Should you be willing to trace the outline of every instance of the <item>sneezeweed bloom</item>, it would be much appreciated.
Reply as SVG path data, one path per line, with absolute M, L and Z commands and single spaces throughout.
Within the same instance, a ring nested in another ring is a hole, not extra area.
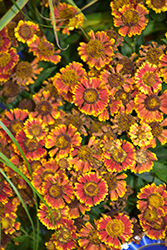
M 102 250 L 106 250 L 106 248 L 104 244 L 101 241 L 98 234 L 97 226 L 97 222 L 95 220 L 95 226 L 94 228 L 90 222 L 86 222 L 85 226 L 80 230 L 79 235 L 80 239 L 78 240 L 79 246 L 80 246 L 84 249 L 91 249 Z
M 135 75 L 135 79 L 136 87 L 143 93 L 148 94 L 151 92 L 152 92 L 156 93 L 160 91 L 162 86 L 162 82 L 160 78 L 160 74 L 156 71 L 160 70 L 157 68 L 158 67 L 147 62 L 145 63 L 144 63 L 140 66 Z
M 50 207 L 50 212 L 47 207 L 42 201 L 39 207 L 37 215 L 42 224 L 46 226 L 48 230 L 49 229 L 54 230 L 57 226 L 63 223 L 63 219 L 67 218 L 68 216 L 68 208 L 67 206 L 61 209 L 61 208 L 54 209 Z M 53 221 L 51 216 L 50 213 L 51 211 L 51 215 L 52 213 Z M 55 226 L 54 224 L 55 222 Z
M 163 113 L 166 114 L 167 114 L 167 90 L 165 90 L 162 94 L 158 96 L 157 94 L 152 93 L 152 92 L 147 95 L 146 95 L 142 93 L 137 95 L 134 100 L 136 105 L 135 110 L 138 116 L 141 120 L 150 123 L 148 122 L 158 121 L 158 122 L 162 121 L 163 117 Z
M 52 97 L 51 96 L 49 91 L 43 91 L 42 93 L 38 93 L 33 96 L 33 99 L 36 105 L 35 111 L 33 112 L 31 112 L 31 117 L 39 119 L 42 119 L 44 124 L 46 125 L 50 124 L 49 125 L 54 123 L 55 119 L 59 118 L 60 114 L 59 110 L 58 112 L 58 106 L 59 108 L 62 104 L 62 102 L 56 102 L 54 98 Z
M 106 244 L 111 248 L 112 247 L 114 247 L 118 249 L 121 249 L 121 243 L 125 243 L 125 241 L 128 241 L 132 236 L 133 229 L 133 225 L 129 217 L 129 216 L 126 215 L 122 213 L 120 213 L 112 219 L 110 216 L 104 215 L 103 216 L 99 221 L 98 228 L 100 240 Z
M 127 190 L 126 189 L 126 181 L 124 180 L 127 176 L 127 175 L 123 173 L 124 174 L 117 175 L 116 173 L 112 173 L 104 172 L 102 175 L 102 177 L 106 182 L 108 186 L 108 190 L 110 198 L 111 201 L 115 201 L 119 199 L 117 198 L 122 198 L 125 194 Z
M 53 158 L 55 154 L 63 156 L 67 156 L 74 148 L 76 146 L 80 146 L 82 139 L 79 132 L 77 132 L 77 130 L 74 126 L 70 124 L 68 127 L 65 125 L 60 125 L 55 127 L 55 129 L 52 129 L 48 136 L 47 137 L 45 147 L 49 149 L 49 155 Z
M 114 39 L 114 44 L 112 46 L 114 51 L 117 51 L 119 46 L 123 46 L 123 41 L 124 41 L 123 37 L 118 34 L 113 28 L 112 26 L 109 30 L 105 30 L 105 31 L 109 37 L 110 39 Z
M 2 204 L 6 204 L 8 202 L 8 198 L 12 196 L 12 189 L 10 187 L 9 183 L 7 181 L 3 180 L 1 180 L 0 183 L 0 202 L 2 202 Z
M 56 29 L 59 31 L 62 25 L 63 28 L 62 31 L 63 34 L 67 34 L 70 35 L 70 31 L 71 31 L 78 27 L 83 25 L 83 21 L 84 21 L 82 13 L 78 13 L 79 9 L 76 8 L 68 4 L 64 3 L 60 3 L 55 7 L 54 8 L 54 13 L 56 21 Z
M 35 41 L 37 37 L 36 32 L 37 30 L 38 32 L 39 28 L 38 24 L 36 24 L 30 21 L 20 20 L 16 28 L 15 29 L 15 36 L 17 39 L 19 41 L 23 43 L 27 43 L 28 44 Z
M 10 40 L 7 34 L 7 28 L 5 27 L 4 29 L 0 31 L 0 52 L 4 52 L 7 51 L 10 46 Z
M 54 176 L 50 175 L 49 174 L 47 180 L 43 184 L 42 191 L 44 195 L 44 199 L 51 208 L 55 209 L 64 208 L 65 206 L 65 202 L 70 203 L 71 199 L 72 201 L 74 197 L 73 194 L 73 187 L 71 183 L 72 182 L 69 182 L 68 178 L 65 174 L 61 173 L 56 173 Z
M 4 217 L 1 220 L 1 224 L 2 228 L 6 234 L 12 234 L 17 230 L 19 230 L 20 226 L 20 222 L 15 222 L 15 220 L 17 216 L 15 213 L 9 213 L 11 214 L 6 213 Z
M 45 61 L 51 62 L 55 64 L 58 64 L 56 63 L 60 62 L 61 56 L 56 54 L 60 53 L 60 50 L 56 50 L 55 52 L 54 45 L 48 41 L 44 38 L 41 38 L 41 39 L 37 37 L 33 43 L 32 41 L 29 45 L 29 52 L 33 52 L 34 56 L 37 56 L 38 59 L 42 61 L 44 60 Z
M 78 106 L 79 110 L 83 113 L 89 115 L 97 116 L 104 110 L 108 103 L 109 99 L 108 100 L 109 94 L 109 93 L 106 87 L 100 79 L 94 78 L 90 78 L 86 79 L 82 79 L 81 83 L 77 84 L 73 92 L 74 96 L 73 95 L 73 100 L 76 106 Z
M 155 153 L 154 153 L 150 151 L 145 147 L 143 147 L 141 148 L 136 150 L 136 165 L 134 165 L 134 166 L 130 168 L 131 172 L 138 173 L 140 174 L 145 172 L 149 172 L 153 167 L 154 163 L 153 161 L 157 161 L 158 160 Z
M 5 51 L 1 51 L 0 54 L 0 74 L 4 74 L 8 73 L 8 71 L 13 69 L 18 62 L 19 60 L 19 55 L 18 57 L 16 49 L 12 48 L 8 49 L 10 50 Z
M 28 138 L 24 132 L 22 130 L 18 132 L 16 136 L 16 140 L 17 140 L 25 155 L 28 160 L 37 160 L 41 159 L 41 158 L 46 156 L 47 152 L 45 148 L 44 147 L 45 143 L 45 139 L 39 140 L 37 142 L 36 138 L 31 138 L 33 139 Z M 20 153 L 16 145 L 14 145 L 14 149 L 16 153 L 20 154 Z
M 131 140 L 135 146 L 143 147 L 148 146 L 150 145 L 151 141 L 153 138 L 153 136 L 151 132 L 151 127 L 146 123 L 142 122 L 141 125 L 139 125 L 136 123 L 132 124 L 130 127 L 128 134 L 129 135 Z
M 105 65 L 110 63 L 112 59 L 113 53 L 112 45 L 114 44 L 114 39 L 110 39 L 104 31 L 99 31 L 95 34 L 93 30 L 91 30 L 88 34 L 90 37 L 90 39 L 88 43 L 84 43 L 82 42 L 80 43 L 80 47 L 78 47 L 79 54 L 82 60 L 88 64 L 90 68 L 93 68 L 94 66 L 99 70 L 105 66 Z
M 132 98 L 133 93 L 129 91 L 127 93 L 125 90 L 121 89 L 120 88 L 117 92 L 116 90 L 115 96 L 114 94 L 115 100 L 120 101 L 121 101 L 122 105 L 120 106 L 120 110 L 118 111 L 122 112 L 120 111 L 125 112 L 126 110 L 126 113 L 132 113 L 132 110 L 133 112 L 135 106 L 134 103 L 133 99 Z
M 159 66 L 161 69 L 160 68 L 161 74 L 165 83 L 167 83 L 167 54 L 164 54 L 160 56 L 159 61 Z
M 102 201 L 104 200 L 108 193 L 108 187 L 105 181 L 96 173 L 90 173 L 92 172 L 84 174 L 81 176 L 80 176 L 75 184 L 75 194 L 80 202 L 85 204 L 86 205 L 91 207 L 98 204 Z
M 11 44 L 11 46 L 15 46 L 14 47 L 18 46 L 18 42 L 16 36 L 15 38 L 15 34 L 14 30 L 17 26 L 17 23 L 14 21 L 10 21 L 6 26 L 7 30 L 7 34 L 10 40 Z
M 22 61 L 17 64 L 15 70 L 14 74 L 12 76 L 13 80 L 19 85 L 26 86 L 34 83 L 37 78 L 37 77 L 43 69 L 44 68 L 39 68 L 38 65 L 39 60 L 36 58 L 30 63 L 26 61 Z M 28 87 L 27 90 L 29 90 Z
M 129 5 L 124 5 L 122 8 L 117 11 L 113 11 L 112 14 L 113 16 L 114 14 L 114 26 L 117 27 L 123 26 L 118 31 L 120 35 L 124 36 L 128 35 L 130 37 L 134 35 L 140 35 L 142 31 L 143 30 L 144 30 L 147 24 L 148 20 L 147 18 L 146 20 L 145 14 L 146 16 L 149 12 L 144 5 L 138 4 L 133 5 L 131 4 L 127 4 Z
M 68 217 L 71 219 L 75 219 L 80 217 L 80 212 L 83 216 L 85 213 L 85 212 L 90 210 L 91 209 L 90 206 L 86 205 L 82 203 L 76 198 L 75 199 L 71 201 L 68 205 L 65 206 L 68 207 L 69 211 L 68 212 Z
M 60 71 L 62 73 L 58 73 L 52 78 L 54 86 L 55 86 L 58 91 L 59 92 L 63 92 L 67 93 L 70 91 L 71 93 L 76 84 L 84 78 L 84 74 L 86 76 L 87 74 L 81 63 L 78 63 L 74 61 L 68 65 L 64 68 L 61 68 Z
M 131 2 L 128 0 L 114 0 L 110 2 L 110 6 L 113 12 L 114 11 L 119 11 L 119 9 L 123 7 L 125 5 L 127 5 Z
M 132 125 L 135 123 L 135 119 L 132 115 L 128 114 L 125 112 L 119 112 L 119 114 L 117 115 L 112 119 L 111 120 L 114 125 L 112 125 L 113 132 L 115 133 L 122 134 L 124 132 L 126 132 L 127 133 Z
M 147 208 L 156 210 L 158 214 L 158 217 L 165 216 L 167 213 L 167 197 L 166 184 L 161 185 L 157 186 L 153 183 L 151 185 L 149 184 L 140 189 L 140 193 L 138 193 L 137 198 L 141 200 L 138 200 L 137 203 L 137 208 L 143 213 Z
M 121 172 L 124 170 L 130 169 L 132 167 L 136 164 L 135 158 L 136 160 L 135 149 L 133 145 L 133 144 L 125 140 L 124 141 L 120 140 L 120 145 L 118 146 L 112 146 L 112 150 L 109 150 L 105 148 L 103 154 L 103 160 L 106 167 L 109 172 Z
M 167 11 L 167 1 L 165 0 L 157 0 L 159 1 L 153 0 L 146 0 L 146 3 L 149 8 L 155 11 L 155 13 L 159 13 Z
M 161 122 L 162 123 L 156 121 L 149 123 L 149 125 L 151 128 L 151 132 L 153 136 L 153 138 L 151 142 L 152 147 L 155 148 L 156 146 L 156 140 L 157 138 L 160 142 L 162 146 L 163 145 L 167 142 L 167 130 L 163 128 L 163 126 L 167 126 L 167 118 L 165 119 Z

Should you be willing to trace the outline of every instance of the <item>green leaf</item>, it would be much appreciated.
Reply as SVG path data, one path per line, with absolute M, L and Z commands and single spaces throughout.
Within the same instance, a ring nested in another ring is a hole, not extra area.
M 158 162 L 154 162 L 154 166 L 152 171 L 156 173 L 156 174 L 160 179 L 166 183 L 167 183 L 167 166 L 163 164 Z
M 155 12 L 151 10 L 149 14 L 151 18 L 155 21 L 161 22 L 162 21 L 166 18 L 166 13 L 163 12 L 159 13 L 155 13 Z
M 153 180 L 153 176 L 148 172 L 140 174 L 137 173 L 136 175 L 141 178 L 147 181 L 148 182 L 152 182 Z

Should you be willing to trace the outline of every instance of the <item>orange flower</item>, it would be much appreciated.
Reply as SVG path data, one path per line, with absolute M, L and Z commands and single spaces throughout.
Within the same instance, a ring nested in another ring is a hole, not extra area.
M 9 70 L 12 70 L 19 60 L 19 55 L 18 57 L 16 49 L 12 48 L 8 49 L 10 50 L 5 51 L 1 51 L 0 54 L 0 74 L 4 74 L 8 73 Z
M 70 202 L 66 207 L 68 207 L 69 211 L 68 212 L 68 217 L 72 219 L 75 219 L 80 217 L 81 216 L 80 213 L 83 215 L 85 214 L 85 212 L 90 210 L 91 209 L 90 206 L 86 205 L 82 203 L 76 198 Z
M 2 202 L 2 204 L 6 204 L 8 202 L 8 198 L 12 196 L 12 189 L 11 189 L 9 184 L 8 182 L 4 180 L 5 181 L 1 181 L 0 184 L 0 191 L 1 189 L 0 196 L 0 202 Z
M 7 51 L 10 46 L 10 40 L 7 34 L 7 28 L 6 27 L 0 31 L 0 52 L 4 52 Z
M 164 127 L 162 126 L 167 126 L 167 118 L 165 119 L 161 122 L 162 123 L 155 121 L 154 121 L 150 123 L 149 124 L 150 128 L 151 126 L 151 132 L 154 138 L 152 139 L 151 143 L 152 147 L 156 147 L 156 140 L 157 138 L 160 142 L 162 146 L 163 145 L 167 142 L 167 130 L 162 128 Z
M 88 34 L 90 37 L 90 39 L 88 43 L 84 43 L 82 42 L 80 43 L 80 47 L 78 47 L 79 54 L 82 60 L 88 64 L 90 68 L 93 68 L 95 66 L 98 70 L 105 66 L 105 65 L 110 63 L 112 59 L 113 51 L 112 46 L 114 42 L 114 38 L 110 40 L 106 33 L 103 31 L 99 31 L 95 34 L 93 30 L 91 30 Z
M 167 0 L 157 0 L 159 1 L 155 0 L 146 0 L 146 3 L 150 9 L 154 10 L 156 14 L 157 13 L 166 12 L 167 10 Z
M 159 67 L 162 69 L 160 70 L 165 83 L 167 84 L 167 54 L 162 54 L 159 59 Z
M 146 26 L 148 21 L 145 17 L 149 12 L 144 5 L 140 4 L 134 4 L 136 5 L 129 4 L 127 5 L 125 5 L 117 11 L 113 11 L 112 14 L 113 16 L 114 14 L 114 26 L 117 27 L 124 26 L 120 28 L 118 32 L 123 36 L 129 35 L 128 36 L 130 37 L 134 35 L 140 35 L 142 31 L 143 30 L 144 30 Z

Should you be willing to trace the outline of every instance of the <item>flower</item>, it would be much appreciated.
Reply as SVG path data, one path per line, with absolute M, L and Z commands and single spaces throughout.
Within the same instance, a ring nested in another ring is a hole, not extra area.
M 120 90 L 116 91 L 114 98 L 115 96 L 115 100 L 120 101 L 121 101 L 122 106 L 121 104 L 120 107 L 120 111 L 124 111 L 122 112 L 126 111 L 126 113 L 131 113 L 133 111 L 134 107 L 135 107 L 134 102 L 132 99 L 132 93 L 130 91 L 126 92 L 126 91 L 122 89 L 118 89 Z
M 114 26 L 117 27 L 123 26 L 118 31 L 120 35 L 124 36 L 128 35 L 130 37 L 134 35 L 140 35 L 142 31 L 143 30 L 144 30 L 146 26 L 148 21 L 145 17 L 149 12 L 144 5 L 140 4 L 134 4 L 136 5 L 129 4 L 127 5 L 125 5 L 117 11 L 113 11 L 112 14 L 113 16 L 114 14 Z
M 6 213 L 4 217 L 1 220 L 1 224 L 2 228 L 6 234 L 12 234 L 17 230 L 19 230 L 20 226 L 20 222 L 15 222 L 15 220 L 17 216 L 15 213 Z
M 133 125 L 135 123 L 135 119 L 132 115 L 128 114 L 125 112 L 120 112 L 118 115 L 114 115 L 116 116 L 112 119 L 111 120 L 114 125 L 112 127 L 114 133 L 117 132 L 118 134 L 122 134 L 122 132 L 128 132 L 132 124 Z
M 121 242 L 123 243 L 131 238 L 133 230 L 133 225 L 131 221 L 130 220 L 129 216 L 126 215 L 122 213 L 120 213 L 112 219 L 111 217 L 103 214 L 103 217 L 99 220 L 98 227 L 100 240 L 106 244 L 111 248 L 112 247 L 114 247 L 118 249 L 121 249 Z
M 22 61 L 17 64 L 15 70 L 14 74 L 12 76 L 13 80 L 19 85 L 25 86 L 31 84 L 33 84 L 35 82 L 34 79 L 36 80 L 37 78 L 37 74 L 38 76 L 43 69 L 44 68 L 38 68 L 38 64 L 39 60 L 36 58 L 35 58 L 32 63 L 30 63 L 26 61 Z
M 162 128 L 164 127 L 162 126 L 167 126 L 167 118 L 165 119 L 161 122 L 162 123 L 155 121 L 154 121 L 150 123 L 149 124 L 150 128 L 151 126 L 151 132 L 153 136 L 153 138 L 151 142 L 151 144 L 153 148 L 156 147 L 156 140 L 157 138 L 160 142 L 162 146 L 163 145 L 167 142 L 167 130 Z
M 60 62 L 61 56 L 56 54 L 60 53 L 60 50 L 55 51 L 54 49 L 54 45 L 48 41 L 44 38 L 41 38 L 41 39 L 37 37 L 33 43 L 32 41 L 29 45 L 29 52 L 33 52 L 34 56 L 37 56 L 38 59 L 41 60 L 47 61 L 56 64 L 59 62 Z
M 149 8 L 155 11 L 155 13 L 159 13 L 167 11 L 167 1 L 165 0 L 157 0 L 159 1 L 155 0 L 146 0 L 146 4 L 147 4 Z
M 19 55 L 18 57 L 16 49 L 12 48 L 8 49 L 10 50 L 5 51 L 1 51 L 0 54 L 0 74 L 4 74 L 8 73 L 9 70 L 12 70 L 19 60 Z
M 80 146 L 82 138 L 81 138 L 80 134 L 74 126 L 70 124 L 67 128 L 67 126 L 63 124 L 63 125 L 56 126 L 54 130 L 53 128 L 47 137 L 45 147 L 51 149 L 49 148 L 53 148 L 49 151 L 49 154 L 52 158 L 55 154 L 63 156 L 67 156 L 73 149 L 76 146 Z
M 10 40 L 7 34 L 7 28 L 6 27 L 0 31 L 0 52 L 4 52 L 8 50 L 10 46 Z
M 166 90 L 162 93 L 163 94 L 159 96 L 156 94 L 152 93 L 152 92 L 147 95 L 146 95 L 142 93 L 137 95 L 134 100 L 136 105 L 135 109 L 139 118 L 143 121 L 149 122 L 158 121 L 162 121 L 163 117 L 163 113 L 166 114 L 167 114 L 167 90 Z M 163 112 L 160 112 L 161 111 Z
M 167 83 L 167 54 L 162 54 L 159 59 L 159 67 L 161 68 L 160 71 L 165 83 Z
M 80 212 L 83 216 L 85 213 L 85 212 L 90 210 L 90 206 L 86 205 L 82 203 L 76 198 L 70 202 L 66 207 L 68 207 L 69 211 L 68 212 L 68 217 L 72 219 L 75 219 L 80 217 Z
M 73 92 L 74 94 L 73 98 L 75 105 L 79 107 L 80 111 L 86 114 L 97 116 L 105 109 L 109 100 L 108 98 L 109 94 L 108 90 L 105 87 L 105 86 L 101 80 L 96 78 L 89 78 L 87 79 L 82 79 L 80 83 L 75 87 Z
M 37 37 L 36 32 L 39 31 L 39 27 L 38 24 L 36 24 L 30 21 L 20 20 L 16 28 L 15 29 L 15 36 L 17 39 L 19 41 L 23 43 L 27 43 L 28 44 L 35 41 Z
M 85 43 L 81 42 L 79 47 L 78 48 L 79 54 L 82 60 L 88 64 L 90 68 L 93 68 L 95 66 L 98 70 L 105 66 L 105 65 L 110 63 L 112 59 L 113 51 L 112 46 L 114 42 L 114 38 L 110 40 L 106 33 L 103 31 L 99 31 L 95 34 L 93 30 L 91 30 L 88 34 L 90 37 L 90 39 L 88 43 Z
M 68 204 L 74 198 L 73 195 L 73 187 L 71 183 L 69 182 L 68 178 L 65 174 L 61 173 L 56 173 L 54 176 L 50 175 L 49 174 L 46 180 L 44 184 L 43 182 L 42 192 L 44 195 L 44 199 L 51 208 L 56 209 L 61 209 L 65 207 L 65 200 Z
M 105 181 L 96 173 L 90 173 L 92 172 L 84 174 L 81 176 L 80 176 L 75 184 L 75 189 L 74 187 L 75 193 L 75 194 L 81 203 L 83 203 L 88 206 L 90 206 L 90 207 L 98 204 L 105 199 L 105 198 L 108 193 L 108 187 Z
M 2 204 L 6 204 L 8 202 L 8 198 L 12 196 L 12 189 L 10 187 L 9 183 L 7 181 L 3 180 L 1 180 L 0 183 L 0 202 L 2 202 Z
M 160 91 L 162 86 L 162 82 L 159 75 L 157 71 L 159 71 L 158 70 L 157 66 L 151 64 L 147 62 L 145 63 L 143 63 L 136 72 L 135 77 L 136 86 L 142 93 L 149 94 L 150 92 L 154 92 L 155 93 Z

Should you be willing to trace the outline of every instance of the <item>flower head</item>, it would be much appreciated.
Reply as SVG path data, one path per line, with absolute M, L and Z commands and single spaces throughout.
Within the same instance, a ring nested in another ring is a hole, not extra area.
M 19 60 L 19 55 L 18 57 L 16 49 L 12 48 L 8 49 L 10 50 L 5 51 L 1 51 L 0 54 L 0 74 L 4 74 L 8 73 L 9 70 L 12 70 Z
M 7 34 L 7 28 L 6 27 L 0 31 L 0 52 L 5 51 L 3 52 L 7 51 L 10 46 L 10 40 Z
M 146 4 L 147 4 L 149 8 L 155 11 L 155 13 L 159 13 L 167 11 L 167 1 L 165 0 L 157 0 L 159 1 L 155 0 L 146 0 Z

